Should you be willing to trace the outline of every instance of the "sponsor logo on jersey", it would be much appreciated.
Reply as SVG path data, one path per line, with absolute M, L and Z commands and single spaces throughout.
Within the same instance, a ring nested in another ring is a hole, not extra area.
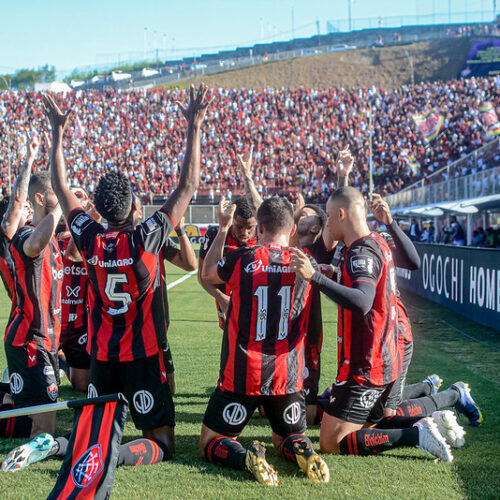
M 230 403 L 224 408 L 223 413 L 223 418 L 226 423 L 230 425 L 235 426 L 240 424 L 246 420 L 247 414 L 247 410 L 242 404 L 238 403 Z
M 373 273 L 374 265 L 373 258 L 369 257 L 352 257 L 350 262 L 351 264 L 351 269 L 353 273 L 355 272 L 364 271 L 370 274 Z
M 148 391 L 144 390 L 140 390 L 135 393 L 133 397 L 133 403 L 135 408 L 139 413 L 144 414 L 149 413 L 152 409 L 154 405 L 154 398 L 152 394 Z
M 249 273 L 253 273 L 260 270 L 260 271 L 270 273 L 288 273 L 292 272 L 289 266 L 273 265 L 264 265 L 260 259 L 250 263 L 244 268 L 245 272 Z
M 132 258 L 125 259 L 109 260 L 105 261 L 99 260 L 98 256 L 95 256 L 90 259 L 86 259 L 88 263 L 94 266 L 98 266 L 104 268 L 113 268 L 126 266 L 131 265 L 135 262 Z
M 83 333 L 78 339 L 78 344 L 81 345 L 86 345 L 88 340 L 88 335 L 87 333 Z
M 73 288 L 68 285 L 65 288 L 68 298 L 72 297 L 73 296 L 77 299 L 81 290 L 81 286 L 79 285 Z
M 58 270 L 54 269 L 52 269 L 52 275 L 54 280 L 61 280 L 63 279 L 64 271 L 62 268 Z
M 54 383 L 53 383 L 47 387 L 47 393 L 49 397 L 52 401 L 56 401 L 58 396 L 58 388 L 56 384 Z
M 18 394 L 22 391 L 24 384 L 23 378 L 17 373 L 15 372 L 10 375 L 10 389 L 13 394 Z
M 91 484 L 96 477 L 102 472 L 104 465 L 102 457 L 101 446 L 100 444 L 95 444 L 90 448 L 76 461 L 71 470 L 71 476 L 75 485 L 80 488 L 84 488 Z
M 70 227 L 73 232 L 78 236 L 80 236 L 85 228 L 90 224 L 92 223 L 93 219 L 89 216 L 86 214 L 80 214 L 73 220 Z
M 299 420 L 301 415 L 301 407 L 299 403 L 295 402 L 286 407 L 283 413 L 283 417 L 285 422 L 290 425 L 296 424 Z
M 70 313 L 68 316 L 68 322 L 74 322 L 78 319 L 78 315 L 75 313 Z
M 360 404 L 363 408 L 368 409 L 372 408 L 377 400 L 379 396 L 379 393 L 375 390 L 367 390 L 361 395 L 360 400 Z
M 64 269 L 64 274 L 67 275 L 84 275 L 86 276 L 88 274 L 86 268 L 82 266 L 76 266 L 72 265 L 70 266 L 65 266 Z

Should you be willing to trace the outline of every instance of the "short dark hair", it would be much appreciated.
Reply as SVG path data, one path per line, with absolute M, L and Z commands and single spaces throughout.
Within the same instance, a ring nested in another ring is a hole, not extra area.
M 30 201 L 34 204 L 35 199 L 35 195 L 38 193 L 44 194 L 51 186 L 50 175 L 49 171 L 45 170 L 41 170 L 31 175 L 28 186 L 28 197 Z
M 259 225 L 272 234 L 276 234 L 283 231 L 287 231 L 291 230 L 294 224 L 294 213 L 292 204 L 285 198 L 277 196 L 274 196 L 263 201 L 258 210 L 257 215 L 257 220 Z
M 321 227 L 324 228 L 326 224 L 327 220 L 327 215 L 323 209 L 317 205 L 315 204 L 306 204 L 305 203 L 304 208 L 308 208 L 314 210 L 319 219 Z
M 255 216 L 253 213 L 246 197 L 239 197 L 234 200 L 233 203 L 236 207 L 234 215 L 235 219 L 238 216 L 244 219 L 249 219 Z
M 0 223 L 7 210 L 9 204 L 10 198 L 10 196 L 6 195 L 8 196 L 4 196 L 0 201 Z
M 329 201 L 338 201 L 345 206 L 348 207 L 357 202 L 365 202 L 362 193 L 357 189 L 353 187 L 349 186 L 344 186 L 335 190 L 329 197 Z
M 132 191 L 129 180 L 122 172 L 114 171 L 110 171 L 100 177 L 96 187 L 94 197 L 95 206 L 98 212 L 108 221 L 112 223 L 117 223 L 126 219 L 130 213 L 132 201 Z

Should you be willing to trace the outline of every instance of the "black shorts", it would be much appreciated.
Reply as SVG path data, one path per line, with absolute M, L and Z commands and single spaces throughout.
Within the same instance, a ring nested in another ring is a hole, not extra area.
M 303 433 L 306 429 L 305 401 L 303 393 L 296 393 L 279 396 L 250 396 L 237 394 L 221 390 L 217 387 L 212 394 L 205 413 L 203 424 L 212 430 L 220 434 L 230 436 L 238 436 L 246 425 L 257 407 L 262 404 L 273 431 L 283 437 L 297 433 Z
M 317 358 L 315 362 L 309 363 L 306 362 L 306 377 L 303 383 L 303 390 L 305 397 L 305 405 L 316 405 L 319 385 L 320 375 L 320 357 L 318 352 Z
M 88 335 L 86 329 L 80 329 L 78 330 L 69 330 L 61 333 L 60 342 L 60 346 L 66 357 L 67 362 L 71 368 L 82 369 L 90 369 L 90 356 L 87 351 L 87 347 Z
M 400 376 L 396 380 L 393 385 L 392 389 L 387 399 L 385 407 L 395 410 L 401 405 L 402 400 L 402 396 L 408 370 L 412 358 L 413 350 L 413 342 L 404 341 L 403 352 L 402 370 Z
M 329 400 L 325 408 L 325 412 L 330 415 L 345 421 L 362 425 L 366 422 L 377 423 L 383 418 L 385 404 L 394 382 L 384 386 L 360 385 L 354 380 L 350 378 L 346 382 L 333 384 Z
M 167 340 L 163 348 L 164 359 L 164 363 L 167 375 L 175 372 L 172 356 L 171 346 Z
M 47 352 L 44 347 L 36 342 L 32 341 L 26 346 L 19 347 L 5 344 L 5 349 L 10 377 L 10 391 L 16 408 L 53 403 L 57 401 L 59 381 L 59 365 L 57 352 Z
M 129 402 L 132 419 L 136 427 L 141 430 L 149 430 L 167 425 L 173 427 L 175 424 L 174 405 L 167 380 L 163 360 L 163 351 L 150 357 L 128 362 L 102 361 L 91 358 L 90 375 L 88 390 L 88 397 L 93 397 L 120 392 L 124 394 Z

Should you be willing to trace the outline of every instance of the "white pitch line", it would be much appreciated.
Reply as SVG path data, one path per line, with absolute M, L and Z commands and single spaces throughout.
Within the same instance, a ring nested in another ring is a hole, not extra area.
M 167 291 L 186 280 L 198 272 L 195 270 L 188 273 L 182 277 L 175 281 L 167 285 Z

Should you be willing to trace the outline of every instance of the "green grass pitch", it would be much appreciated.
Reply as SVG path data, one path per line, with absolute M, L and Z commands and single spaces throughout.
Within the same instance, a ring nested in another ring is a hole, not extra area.
M 245 445 L 255 438 L 268 443 L 268 459 L 279 472 L 280 484 L 276 489 L 258 485 L 248 473 L 215 467 L 200 458 L 198 441 L 202 419 L 208 399 L 217 381 L 221 334 L 218 326 L 214 302 L 201 288 L 194 275 L 169 291 L 171 320 L 169 335 L 176 371 L 177 393 L 174 398 L 176 406 L 176 455 L 172 461 L 148 467 L 118 468 L 111 496 L 124 499 L 189 498 L 195 499 L 326 498 L 388 498 L 423 499 L 500 498 L 500 442 L 498 435 L 500 400 L 500 335 L 477 325 L 443 308 L 413 296 L 404 296 L 412 320 L 415 338 L 415 353 L 408 377 L 410 383 L 421 380 L 430 373 L 438 373 L 444 380 L 444 389 L 457 380 L 464 380 L 470 384 L 473 396 L 484 409 L 485 421 L 481 428 L 472 428 L 460 419 L 467 431 L 465 448 L 454 451 L 455 460 L 452 464 L 436 463 L 417 448 L 402 449 L 372 457 L 326 456 L 331 473 L 331 483 L 318 486 L 306 479 L 302 472 L 276 455 L 270 442 L 271 432 L 267 422 L 255 415 L 241 436 L 241 442 Z M 44 499 L 55 483 L 61 462 L 52 458 L 15 474 L 0 473 L 0 496 L 1 500 Z M 324 326 L 321 391 L 334 380 L 336 363 L 336 305 L 323 298 Z M 69 432 L 72 425 L 72 411 L 58 412 L 57 435 Z M 8 300 L 3 290 L 0 296 L 0 324 L 5 325 L 9 310 Z M 67 399 L 79 397 L 64 378 L 60 392 L 60 399 Z M 0 439 L 0 457 L 24 441 Z M 124 432 L 124 441 L 132 440 L 140 435 L 129 419 Z M 169 281 L 173 282 L 184 273 L 169 266 Z M 307 432 L 317 446 L 319 429 L 315 426 Z M 3 350 L 0 354 L 0 369 L 6 365 Z

